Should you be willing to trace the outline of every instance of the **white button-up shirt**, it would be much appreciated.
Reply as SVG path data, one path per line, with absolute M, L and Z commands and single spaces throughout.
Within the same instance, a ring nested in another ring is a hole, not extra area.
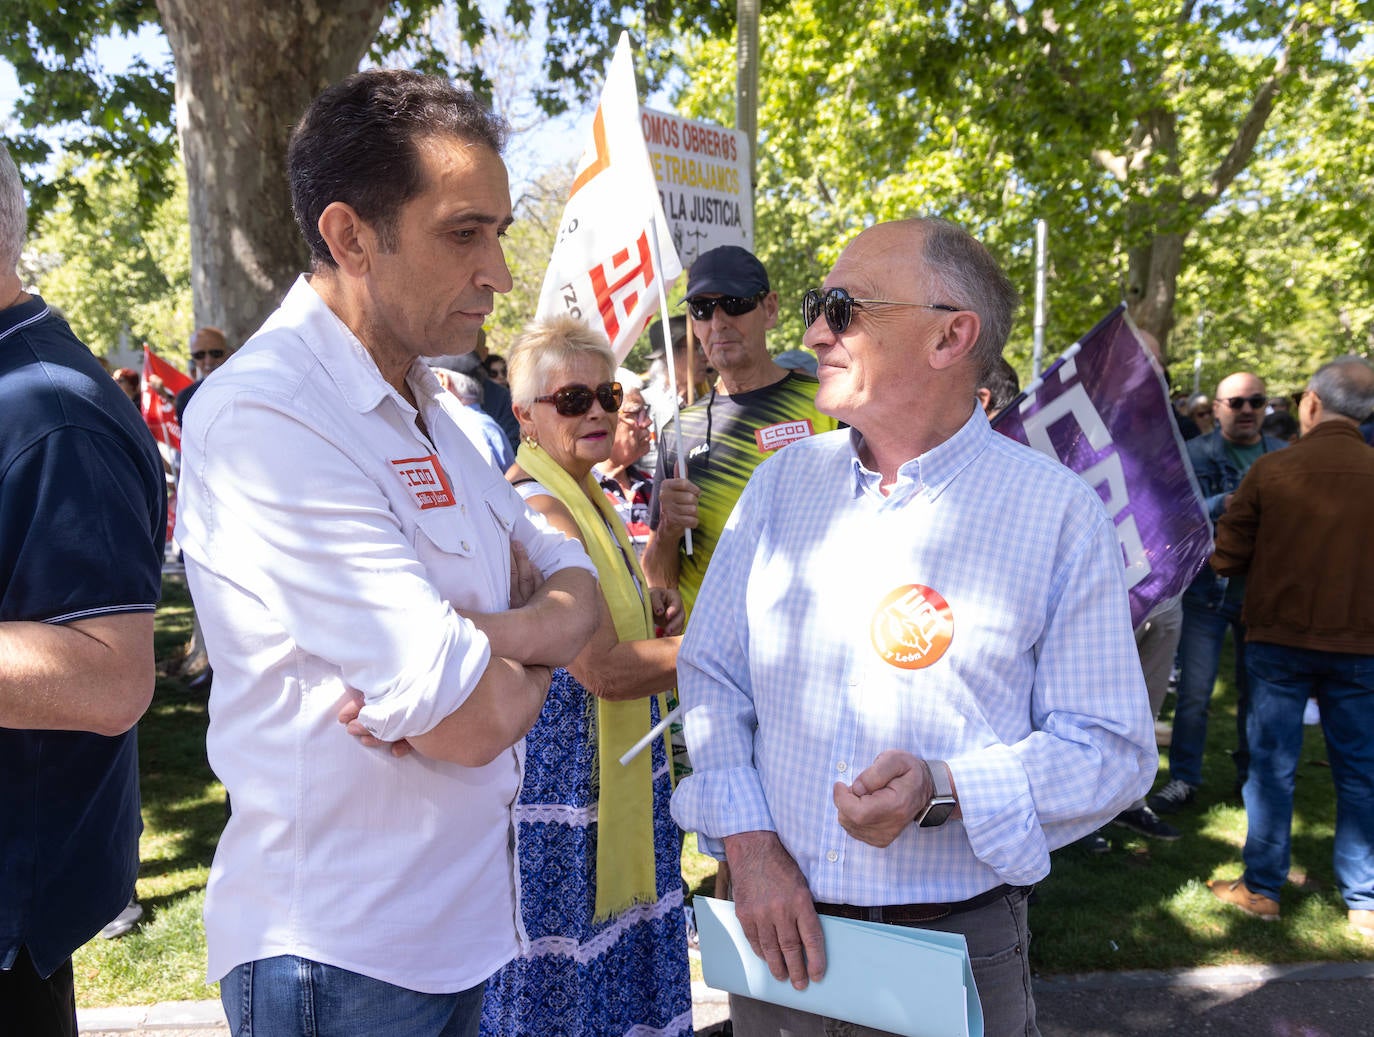
M 455 610 L 500 611 L 510 607 L 510 541 L 519 539 L 544 575 L 572 566 L 595 572 L 580 547 L 532 516 L 499 473 L 481 459 L 452 418 L 462 405 L 417 361 L 408 374 L 430 436 L 416 429 L 415 410 L 382 377 L 369 354 L 302 277 L 255 337 L 197 393 L 187 413 L 177 534 L 214 673 L 208 739 L 209 760 L 230 793 L 233 812 L 216 852 L 205 904 L 209 978 L 218 979 L 241 962 L 292 953 L 422 992 L 454 992 L 478 984 L 517 952 L 519 937 L 510 811 L 520 780 L 520 745 L 480 769 L 366 748 L 337 722 L 336 713 L 351 692 L 364 696 L 361 720 L 376 737 L 391 741 L 427 732 L 464 703 L 491 656 L 487 639 Z
M 672 814 L 717 854 L 724 836 L 754 830 L 776 831 L 820 901 L 862 905 L 958 902 L 1005 882 L 1024 886 L 1048 874 L 1050 850 L 1096 828 L 1148 789 L 1158 763 L 1147 699 L 1130 625 L 1120 547 L 1095 491 L 1068 469 L 993 432 L 978 408 L 952 438 L 903 466 L 889 496 L 855 454 L 856 433 L 843 430 L 793 444 L 755 470 L 710 563 L 679 657 L 679 677 L 693 772 L 675 791 Z M 831 786 L 847 784 L 888 748 L 949 762 L 963 816 L 934 829 L 911 826 L 882 850 L 850 837 L 839 824 Z

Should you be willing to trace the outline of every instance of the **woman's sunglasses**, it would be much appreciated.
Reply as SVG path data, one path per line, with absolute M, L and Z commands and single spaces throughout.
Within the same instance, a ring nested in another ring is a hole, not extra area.
M 570 417 L 584 415 L 589 411 L 594 400 L 600 403 L 605 412 L 614 413 L 618 411 L 623 401 L 623 388 L 619 382 L 604 382 L 594 388 L 581 384 L 575 384 L 562 387 L 552 393 L 535 397 L 534 402 L 549 402 L 554 404 L 556 410 L 560 415 Z
M 750 297 L 720 296 L 711 298 L 701 297 L 693 297 L 685 300 L 689 312 L 693 319 L 704 322 L 711 320 L 717 305 L 729 316 L 735 317 L 743 315 L 755 309 L 767 294 L 766 291 Z
M 845 289 L 836 287 L 823 293 L 817 289 L 807 290 L 802 301 L 802 311 L 805 327 L 810 328 L 822 312 L 832 333 L 838 335 L 843 333 L 851 323 L 854 308 L 877 305 L 887 305 L 913 307 L 949 312 L 963 312 L 960 308 L 948 305 L 905 302 L 879 299 L 852 298 Z

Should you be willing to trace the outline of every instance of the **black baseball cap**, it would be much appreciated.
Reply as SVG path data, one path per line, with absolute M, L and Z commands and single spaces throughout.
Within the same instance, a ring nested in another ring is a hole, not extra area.
M 649 329 L 651 348 L 646 358 L 653 360 L 662 358 L 665 354 L 662 327 L 662 321 L 658 320 Z M 675 315 L 670 317 L 670 325 L 674 350 L 685 348 L 685 343 L 687 332 L 686 317 L 682 315 Z
M 709 293 L 747 298 L 770 291 L 770 283 L 764 266 L 751 252 L 739 246 L 724 245 L 703 253 L 692 264 L 689 270 L 686 298 Z

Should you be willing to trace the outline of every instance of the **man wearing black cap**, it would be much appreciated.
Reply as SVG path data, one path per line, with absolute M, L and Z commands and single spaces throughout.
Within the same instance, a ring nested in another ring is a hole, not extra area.
M 689 270 L 686 303 L 694 334 L 719 377 L 702 400 L 680 412 L 682 448 L 686 458 L 686 479 L 677 471 L 678 433 L 670 422 L 659 436 L 658 464 L 650 515 L 651 535 L 642 561 L 653 584 L 679 588 L 689 613 L 717 540 L 751 473 L 760 462 L 789 443 L 839 426 L 835 419 L 819 413 L 814 404 L 818 383 L 814 378 L 778 365 L 769 354 L 765 334 L 776 325 L 779 302 L 762 264 L 753 254 L 737 246 L 722 246 L 700 255 Z M 692 554 L 685 554 L 684 531 L 692 529 Z

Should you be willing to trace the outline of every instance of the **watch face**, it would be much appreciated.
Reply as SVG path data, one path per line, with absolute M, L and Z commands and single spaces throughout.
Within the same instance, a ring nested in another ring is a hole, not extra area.
M 936 827 L 944 824 L 953 812 L 957 804 L 954 799 L 945 799 L 933 800 L 918 822 L 919 827 Z

